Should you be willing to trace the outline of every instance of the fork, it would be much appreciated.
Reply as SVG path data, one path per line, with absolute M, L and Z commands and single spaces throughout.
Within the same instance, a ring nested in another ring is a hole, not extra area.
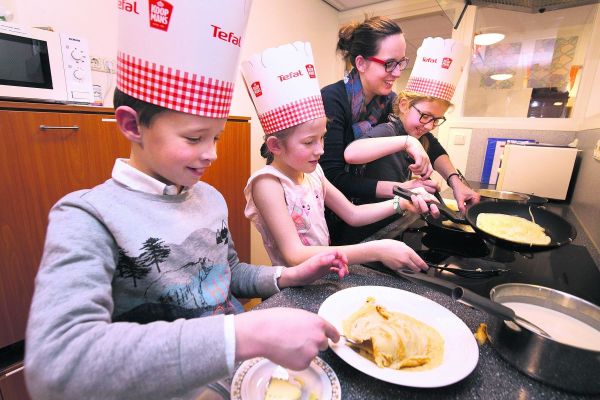
M 469 270 L 447 266 L 447 264 L 443 266 L 431 263 L 426 261 L 427 265 L 432 268 L 443 271 L 447 271 L 455 274 L 462 277 L 475 279 L 488 278 L 500 275 L 500 274 L 511 271 L 508 269 L 503 269 L 477 270 Z

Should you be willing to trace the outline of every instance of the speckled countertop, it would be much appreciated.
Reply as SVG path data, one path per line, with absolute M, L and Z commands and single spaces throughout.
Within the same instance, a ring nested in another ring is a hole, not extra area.
M 539 382 L 521 373 L 501 358 L 488 342 L 479 347 L 479 361 L 474 371 L 461 381 L 446 387 L 427 389 L 406 387 L 385 382 L 366 375 L 347 364 L 330 350 L 321 353 L 320 357 L 332 367 L 340 380 L 343 399 L 467 399 L 577 399 L 600 398 L 600 396 L 586 396 L 567 392 Z M 449 297 L 426 287 L 409 282 L 388 271 L 376 270 L 359 265 L 351 265 L 350 270 L 351 274 L 340 281 L 336 275 L 331 274 L 313 284 L 299 288 L 287 288 L 258 305 L 257 309 L 277 307 L 287 307 L 300 308 L 316 313 L 325 299 L 337 291 L 356 286 L 385 286 L 409 291 L 432 300 L 447 308 L 463 320 L 473 333 L 482 322 L 489 322 L 489 315 L 455 301 Z M 388 226 L 367 240 L 382 237 L 395 237 L 417 218 L 405 218 Z M 590 248 L 586 236 L 580 232 L 580 228 L 567 206 L 551 205 L 550 209 L 568 219 L 580 233 L 574 243 Z M 592 246 L 590 253 L 598 266 L 598 254 Z

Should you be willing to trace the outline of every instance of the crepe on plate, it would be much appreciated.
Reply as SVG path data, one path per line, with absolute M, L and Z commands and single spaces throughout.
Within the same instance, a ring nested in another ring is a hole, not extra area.
M 476 224 L 478 228 L 492 235 L 509 241 L 533 245 L 546 245 L 550 243 L 551 239 L 545 232 L 544 228 L 534 222 L 521 217 L 506 214 L 488 213 L 480 213 L 477 217 Z
M 434 368 L 442 363 L 444 350 L 444 339 L 434 328 L 403 313 L 389 311 L 382 306 L 377 305 L 374 298 L 369 297 L 364 305 L 342 323 L 344 335 L 358 344 L 350 344 L 359 354 L 374 362 L 380 367 L 385 367 L 394 369 L 411 368 L 411 370 L 422 370 Z

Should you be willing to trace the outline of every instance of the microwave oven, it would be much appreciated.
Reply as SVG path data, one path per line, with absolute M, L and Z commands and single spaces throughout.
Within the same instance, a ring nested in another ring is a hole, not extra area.
M 88 52 L 87 42 L 83 39 L 72 35 L 62 34 L 37 28 L 30 28 L 7 22 L 0 21 L 0 98 L 14 100 L 40 101 L 45 102 L 91 104 L 94 100 L 90 59 Z

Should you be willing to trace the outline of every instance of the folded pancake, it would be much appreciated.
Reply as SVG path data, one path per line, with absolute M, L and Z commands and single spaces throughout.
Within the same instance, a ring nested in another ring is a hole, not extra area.
M 432 369 L 442 363 L 444 348 L 444 341 L 440 334 L 433 328 L 407 315 L 401 313 L 388 311 L 384 307 L 377 305 L 374 298 L 369 297 L 364 305 L 347 319 L 343 321 L 343 331 L 345 336 L 359 344 L 351 346 L 361 355 L 373 361 L 380 367 L 385 367 L 394 369 L 409 368 L 416 370 Z
M 551 242 L 551 238 L 545 232 L 544 228 L 536 223 L 521 217 L 506 214 L 488 213 L 480 213 L 477 217 L 476 224 L 478 228 L 492 235 L 509 241 L 533 245 L 546 245 Z

